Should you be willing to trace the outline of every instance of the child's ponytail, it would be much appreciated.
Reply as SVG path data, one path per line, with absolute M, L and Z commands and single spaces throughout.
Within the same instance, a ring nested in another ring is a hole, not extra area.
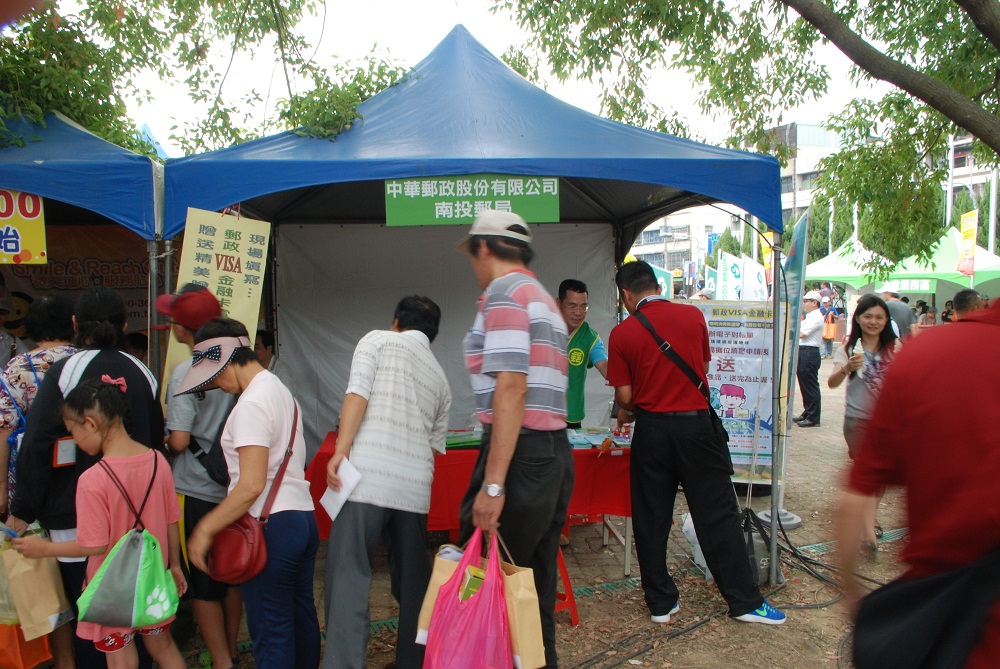
M 80 383 L 66 396 L 63 406 L 64 415 L 69 415 L 75 417 L 82 417 L 89 413 L 98 413 L 112 423 L 116 419 L 121 419 L 127 433 L 131 434 L 131 413 L 125 397 L 125 379 L 112 379 L 106 374 L 100 379 L 96 378 L 89 379 Z

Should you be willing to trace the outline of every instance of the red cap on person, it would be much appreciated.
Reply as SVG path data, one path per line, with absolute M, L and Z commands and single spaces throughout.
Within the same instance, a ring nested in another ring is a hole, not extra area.
M 222 312 L 218 299 L 206 288 L 196 284 L 188 284 L 175 294 L 159 296 L 156 301 L 156 310 L 168 316 L 175 322 L 193 331 L 197 330 L 208 321 L 221 316 Z

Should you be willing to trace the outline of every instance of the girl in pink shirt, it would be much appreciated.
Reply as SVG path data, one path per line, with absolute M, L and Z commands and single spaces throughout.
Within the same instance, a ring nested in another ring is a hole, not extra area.
M 186 582 L 181 570 L 178 520 L 180 513 L 169 464 L 162 455 L 133 440 L 125 427 L 130 419 L 125 397 L 124 379 L 112 379 L 106 375 L 100 380 L 94 379 L 81 383 L 67 396 L 63 408 L 63 419 L 78 447 L 89 455 L 103 454 L 102 462 L 107 464 L 137 509 L 149 495 L 141 514 L 142 525 L 169 551 L 163 557 L 165 566 L 169 566 L 180 596 L 186 591 Z M 14 547 L 27 557 L 88 557 L 87 578 L 92 579 L 111 549 L 135 525 L 135 517 L 109 472 L 102 466 L 94 466 L 79 476 L 76 495 L 78 525 L 76 540 L 54 543 L 36 536 L 14 539 Z M 77 636 L 93 641 L 97 648 L 106 653 L 109 669 L 135 669 L 138 665 L 138 656 L 132 640 L 135 633 L 143 634 L 146 647 L 161 669 L 185 669 L 186 664 L 169 632 L 172 617 L 159 625 L 137 629 L 107 627 L 87 622 L 78 622 Z

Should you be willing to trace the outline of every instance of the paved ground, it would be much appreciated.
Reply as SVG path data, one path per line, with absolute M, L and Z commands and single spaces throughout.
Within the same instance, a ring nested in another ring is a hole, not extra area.
M 849 629 L 838 606 L 811 608 L 835 598 L 836 590 L 791 565 L 782 565 L 788 582 L 772 599 L 780 606 L 788 606 L 789 624 L 777 629 L 739 623 L 725 617 L 723 600 L 694 568 L 688 544 L 680 530 L 680 518 L 687 508 L 682 496 L 678 497 L 669 562 L 682 590 L 682 612 L 672 624 L 663 628 L 651 625 L 636 582 L 639 570 L 633 554 L 631 579 L 623 573 L 624 548 L 615 541 L 604 547 L 599 524 L 573 526 L 564 554 L 573 585 L 579 595 L 580 627 L 571 626 L 568 613 L 558 613 L 559 650 L 563 667 L 605 666 L 720 667 L 724 666 L 797 667 L 829 666 L 838 660 L 841 643 Z M 820 372 L 824 406 L 821 427 L 805 429 L 793 426 L 788 443 L 784 508 L 802 518 L 803 527 L 787 532 L 793 545 L 815 547 L 814 555 L 827 560 L 836 503 L 847 458 L 842 436 L 843 388 L 829 391 L 824 384 L 833 364 L 825 359 Z M 380 669 L 393 658 L 395 616 L 399 613 L 388 591 L 388 579 L 384 556 L 379 557 L 371 597 L 373 632 L 368 665 Z M 878 560 L 865 566 L 867 573 L 883 581 L 897 573 L 898 533 L 889 532 Z M 887 531 L 903 525 L 902 499 L 891 491 L 883 502 L 879 518 Z M 322 578 L 326 546 L 322 547 L 317 567 L 316 600 L 322 603 Z M 191 666 L 199 666 L 197 636 L 187 644 Z M 754 510 L 770 508 L 769 495 L 749 500 Z M 253 667 L 252 659 L 245 652 L 240 666 Z M 435 536 L 435 545 L 447 540 L 442 536 Z M 614 519 L 620 530 L 625 530 L 621 519 Z M 796 390 L 795 405 L 801 401 Z

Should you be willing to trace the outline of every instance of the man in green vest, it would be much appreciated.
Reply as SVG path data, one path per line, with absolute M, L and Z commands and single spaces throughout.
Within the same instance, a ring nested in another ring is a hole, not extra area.
M 566 396 L 567 408 L 567 428 L 580 428 L 585 415 L 585 403 L 584 392 L 587 370 L 592 367 L 596 367 L 602 376 L 606 377 L 608 356 L 603 342 L 597 333 L 585 320 L 589 306 L 587 286 L 581 281 L 574 279 L 565 279 L 559 286 L 557 302 L 570 334 L 567 350 L 568 356 L 568 387 Z

